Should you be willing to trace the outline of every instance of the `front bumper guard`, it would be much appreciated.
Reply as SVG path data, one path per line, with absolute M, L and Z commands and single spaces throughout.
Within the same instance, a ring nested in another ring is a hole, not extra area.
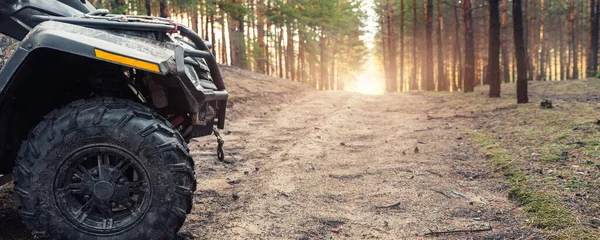
M 217 115 L 214 123 L 219 129 L 223 129 L 225 120 L 228 94 L 224 87 L 224 83 L 218 68 L 216 68 L 217 73 L 214 73 L 211 65 L 217 66 L 216 60 L 205 44 L 204 41 L 200 41 L 207 50 L 188 50 L 180 46 L 175 49 L 175 58 L 177 73 L 180 78 L 186 78 L 185 65 L 185 57 L 203 58 L 209 66 L 211 76 L 218 90 L 216 91 L 209 89 L 195 89 L 203 95 L 202 103 L 217 101 L 216 108 Z

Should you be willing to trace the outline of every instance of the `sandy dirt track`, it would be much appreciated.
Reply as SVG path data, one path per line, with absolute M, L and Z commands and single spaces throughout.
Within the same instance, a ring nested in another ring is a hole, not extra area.
M 378 96 L 369 96 L 345 92 L 328 92 L 304 91 L 293 96 L 291 101 L 267 110 L 260 109 L 246 116 L 242 113 L 227 125 L 225 133 L 227 158 L 234 163 L 221 163 L 213 159 L 215 141 L 211 138 L 192 142 L 190 147 L 197 164 L 199 188 L 196 194 L 194 209 L 181 232 L 181 237 L 208 239 L 421 239 L 427 232 L 460 229 L 485 229 L 490 227 L 494 230 L 478 233 L 445 235 L 440 238 L 463 239 L 535 239 L 538 235 L 520 226 L 515 216 L 518 211 L 506 198 L 506 191 L 498 175 L 491 172 L 486 159 L 475 151 L 461 134 L 464 125 L 473 120 L 468 118 L 433 118 L 428 116 L 440 114 L 435 103 L 441 100 L 418 93 Z

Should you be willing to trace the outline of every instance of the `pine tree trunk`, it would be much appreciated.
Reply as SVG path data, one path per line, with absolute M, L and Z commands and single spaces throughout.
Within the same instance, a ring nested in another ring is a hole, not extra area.
M 463 0 L 463 9 L 464 13 L 463 19 L 465 27 L 465 55 L 464 78 L 464 92 L 474 92 L 475 68 L 474 43 L 474 37 L 472 15 L 472 9 L 471 0 Z
M 442 37 L 443 26 L 442 9 L 442 0 L 437 0 L 437 29 L 436 33 L 437 39 L 437 56 L 438 78 L 437 76 L 438 84 L 438 91 L 449 91 L 449 86 L 448 81 L 445 75 L 444 70 L 445 66 L 444 65 L 443 44 Z
M 502 75 L 504 83 L 510 83 L 510 75 L 509 70 L 510 68 L 509 63 L 508 42 L 509 44 L 508 37 L 508 0 L 502 0 L 502 6 L 501 29 L 501 36 L 502 40 L 501 43 L 502 65 Z
M 205 25 L 204 30 L 205 40 L 209 40 L 210 32 L 213 31 L 209 28 L 210 18 L 208 18 L 214 14 L 209 14 L 208 9 L 209 8 L 206 8 L 204 14 L 205 14 L 204 19 L 205 19 L 204 21 Z M 210 39 L 211 42 L 214 42 L 214 39 Z
M 270 34 L 272 30 L 271 27 L 271 21 L 266 20 L 265 45 L 265 52 L 264 50 L 265 58 L 266 70 L 266 74 L 272 76 L 272 72 L 271 57 L 270 50 L 271 52 L 270 45 L 270 40 L 271 42 Z M 265 11 L 266 13 L 271 6 L 271 0 L 267 0 L 267 2 L 265 7 Z
M 394 3 L 388 5 L 389 9 L 387 13 L 388 13 L 387 19 L 388 35 L 389 33 L 388 42 L 388 56 L 389 60 L 388 67 L 388 73 L 386 74 L 388 79 L 388 92 L 397 92 L 397 57 L 396 53 L 397 49 L 396 47 L 395 24 Z
M 435 86 L 433 76 L 434 71 L 433 70 L 433 46 L 432 42 L 433 20 L 433 0 L 427 0 L 425 22 L 426 20 L 426 48 L 425 46 L 426 55 L 423 61 L 423 66 L 425 67 L 424 71 L 424 80 L 425 90 L 430 91 L 435 91 Z
M 191 18 L 192 22 L 191 27 L 192 25 L 192 30 L 197 33 L 199 33 L 198 28 L 198 21 L 199 17 L 198 16 L 198 12 L 197 5 L 192 5 L 190 9 L 191 13 Z
M 515 53 L 517 64 L 517 103 L 528 103 L 527 82 L 527 50 L 525 47 L 523 29 L 523 17 L 521 5 L 521 0 L 513 0 L 513 11 L 514 37 Z
M 219 13 L 220 13 L 220 17 L 221 35 L 221 63 L 225 65 L 229 64 L 228 63 L 227 45 L 226 32 L 226 28 L 225 21 L 226 15 L 224 10 L 222 6 L 220 6 Z
M 256 60 L 257 66 L 257 73 L 266 73 L 266 68 L 265 55 L 266 51 L 265 38 L 265 31 L 264 8 L 265 8 L 264 4 L 264 0 L 257 0 L 256 5 L 257 11 L 256 9 L 257 15 L 257 36 L 258 48 L 255 53 Z
M 417 16 L 417 0 L 413 0 L 413 28 L 412 49 L 412 55 L 411 57 L 413 61 L 412 70 L 412 75 L 409 86 L 409 90 L 417 90 L 419 89 L 418 82 L 418 69 L 417 38 L 418 23 Z
M 160 17 L 165 18 L 169 18 L 170 16 L 167 7 L 166 0 L 160 0 L 159 3 L 159 5 Z
M 147 16 L 151 16 L 152 15 L 151 6 L 151 0 L 144 0 L 145 5 L 146 13 Z
M 216 28 L 215 26 L 214 15 L 216 14 L 211 14 L 210 19 L 211 26 L 210 30 L 211 34 L 211 40 L 214 46 L 213 45 L 212 51 L 213 55 L 217 55 L 216 37 L 215 28 Z
M 286 78 L 288 78 L 295 82 L 296 78 L 295 74 L 294 57 L 294 53 L 295 55 L 294 46 L 294 42 L 292 24 L 288 22 L 287 24 L 286 31 L 286 40 L 287 38 L 286 48 L 287 52 L 286 57 L 286 71 L 287 73 Z
M 487 76 L 485 77 L 489 80 L 490 86 L 489 97 L 500 97 L 501 91 L 500 66 L 500 31 L 501 26 L 499 8 L 499 0 L 489 0 L 490 17 L 489 22 L 489 41 Z
M 533 78 L 531 70 L 532 70 L 531 66 L 532 66 L 531 54 L 530 51 L 532 51 L 530 35 L 530 29 L 528 13 L 529 11 L 529 1 L 531 0 L 525 0 L 523 4 L 524 11 L 525 17 L 523 18 L 524 36 L 525 49 L 528 51 L 527 54 L 527 73 L 528 77 L 527 78 L 528 80 Z
M 460 30 L 459 9 L 458 4 L 459 4 L 461 0 L 456 0 L 457 5 L 454 9 L 455 27 L 455 35 L 454 54 L 454 58 L 458 60 L 458 73 L 454 74 L 457 79 L 458 79 L 458 86 L 454 88 L 454 90 L 463 89 L 464 89 L 463 78 L 463 73 L 462 75 L 463 70 L 462 55 L 460 40 L 460 33 L 459 35 Z M 455 80 L 453 84 L 457 84 Z M 456 64 L 455 67 L 456 69 Z
M 381 33 L 382 39 L 381 43 L 382 45 L 383 71 L 385 75 L 385 84 L 386 92 L 389 92 L 390 86 L 389 76 L 390 72 L 390 64 L 389 55 L 390 57 L 389 40 L 389 0 L 386 0 L 383 12 L 382 18 L 380 19 Z
M 245 69 L 247 68 L 247 64 L 245 44 L 244 31 L 244 16 L 240 13 L 235 12 L 228 14 L 228 24 L 230 45 L 231 61 L 231 65 Z M 241 6 L 240 0 L 235 0 L 231 3 L 237 6 Z
M 196 14 L 196 16 L 194 17 L 192 17 L 192 21 L 195 17 L 196 20 L 195 21 L 197 25 L 198 23 L 198 29 L 197 33 L 201 38 L 206 40 L 208 35 L 204 34 L 204 27 L 203 20 L 204 18 L 202 17 L 203 11 L 202 6 L 201 6 L 198 4 L 193 4 L 192 10 L 193 9 L 194 9 Z
M 569 39 L 572 55 L 572 60 L 573 64 L 572 69 L 572 73 L 571 78 L 574 79 L 578 79 L 579 77 L 578 64 L 578 53 L 576 33 L 575 18 L 575 3 L 573 3 L 577 0 L 570 0 L 569 4 Z
M 557 16 L 558 18 L 558 28 L 559 34 L 558 32 L 559 38 L 559 53 L 560 67 L 560 71 L 559 80 L 565 80 L 567 75 L 566 72 L 564 54 L 564 50 L 565 52 L 563 41 L 564 41 L 563 32 L 563 17 L 562 13 Z
M 530 51 L 529 60 L 530 64 L 529 65 L 529 77 L 534 80 L 538 80 L 536 72 L 537 62 L 536 61 L 539 55 L 538 51 L 537 40 L 538 39 L 537 34 L 540 32 L 536 28 L 537 14 L 537 1 L 540 0 L 531 1 L 531 6 L 525 16 L 531 16 L 531 20 L 529 21 L 529 25 L 528 30 L 530 35 L 529 46 L 529 53 Z
M 329 74 L 328 78 L 329 80 L 329 84 L 330 90 L 336 90 L 335 77 L 335 57 L 336 55 L 335 50 L 332 50 L 330 59 Z M 331 42 L 328 42 L 328 45 L 331 45 Z
M 600 0 L 591 0 L 591 29 L 590 33 L 591 35 L 590 54 L 587 69 L 587 77 L 597 77 L 598 61 L 598 43 L 600 23 L 600 19 L 598 15 L 598 11 L 600 10 Z
M 283 33 L 283 28 L 281 25 L 279 28 L 279 33 L 277 46 L 278 54 L 278 62 L 279 78 L 283 78 L 284 77 L 283 66 L 283 53 L 282 49 Z
M 539 75 L 537 79 L 540 80 L 547 80 L 546 72 L 547 70 L 546 48 L 545 37 L 545 9 L 546 7 L 545 0 L 541 0 L 541 5 L 540 26 L 539 35 L 540 35 L 539 39 L 540 49 L 538 67 L 539 71 Z
M 399 88 L 400 86 L 400 92 L 404 91 L 404 74 L 405 56 L 404 49 L 405 51 L 404 40 L 404 12 L 405 14 L 404 1 L 402 0 L 400 2 L 400 41 L 400 63 L 399 67 L 400 73 L 399 81 L 400 83 Z
M 320 57 L 320 79 L 319 86 L 320 90 L 328 90 L 329 86 L 327 86 L 328 81 L 327 79 L 328 75 L 327 68 L 326 50 L 326 45 L 325 40 L 326 42 L 325 34 L 325 30 L 321 27 L 321 32 L 319 37 Z
M 298 81 L 302 83 L 306 83 L 305 72 L 304 50 L 304 42 L 303 35 L 299 33 L 298 51 L 299 49 L 298 56 L 298 60 L 297 77 Z
M 554 76 L 553 80 L 560 80 L 559 73 L 559 63 L 560 59 L 558 55 L 558 52 L 561 51 L 556 49 L 560 49 L 560 47 L 556 47 L 554 53 Z M 557 25 L 560 25 L 560 23 L 557 23 Z

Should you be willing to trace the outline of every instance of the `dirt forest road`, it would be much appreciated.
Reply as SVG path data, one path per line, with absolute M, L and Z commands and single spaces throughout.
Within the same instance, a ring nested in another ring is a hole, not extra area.
M 297 95 L 293 101 L 280 105 L 271 111 L 258 113 L 251 117 L 242 117 L 228 123 L 226 134 L 226 154 L 231 163 L 220 163 L 213 159 L 214 139 L 195 140 L 190 147 L 197 164 L 199 188 L 196 194 L 194 209 L 181 232 L 181 237 L 204 239 L 414 239 L 429 238 L 427 232 L 463 229 L 486 229 L 490 227 L 494 230 L 475 233 L 444 235 L 439 237 L 446 239 L 537 239 L 537 235 L 519 224 L 515 216 L 518 212 L 513 204 L 509 202 L 500 177 L 489 171 L 488 161 L 468 144 L 455 124 L 469 124 L 470 118 L 441 119 L 427 117 L 436 113 L 435 101 L 425 95 L 417 93 L 381 96 L 370 96 L 344 92 L 327 92 L 307 91 Z
M 347 92 L 320 92 L 286 81 L 225 67 L 224 72 L 232 96 L 224 138 L 227 163 L 219 162 L 215 156 L 215 138 L 209 137 L 191 140 L 190 148 L 196 164 L 198 187 L 194 197 L 194 208 L 178 235 L 180 239 L 426 239 L 437 238 L 425 235 L 431 231 L 478 229 L 490 231 L 437 236 L 442 239 L 538 239 L 538 235 L 520 223 L 517 216 L 518 210 L 507 198 L 507 190 L 502 183 L 502 177 L 490 171 L 489 161 L 467 142 L 463 127 L 472 124 L 473 119 L 452 117 L 438 118 L 449 112 L 438 107 L 441 98 L 419 92 L 379 96 L 370 96 Z M 20 221 L 12 197 L 12 187 L 6 186 L 0 189 L 0 239 L 28 239 L 32 236 Z

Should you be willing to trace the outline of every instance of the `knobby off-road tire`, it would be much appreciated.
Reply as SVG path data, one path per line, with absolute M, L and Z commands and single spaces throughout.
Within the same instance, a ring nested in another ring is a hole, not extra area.
M 192 158 L 184 140 L 179 133 L 173 130 L 171 124 L 145 106 L 126 100 L 106 98 L 75 101 L 66 107 L 52 112 L 35 128 L 20 149 L 14 170 L 15 196 L 22 219 L 36 237 L 58 239 L 172 239 L 182 225 L 192 206 L 192 195 L 196 185 Z

